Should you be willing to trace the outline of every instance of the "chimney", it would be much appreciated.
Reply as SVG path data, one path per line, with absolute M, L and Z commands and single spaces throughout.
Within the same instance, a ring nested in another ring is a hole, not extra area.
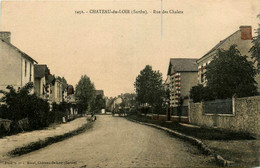
M 9 32 L 4 32 L 0 31 L 0 39 L 5 41 L 9 43 L 10 43 L 11 39 L 11 33 Z
M 240 26 L 241 35 L 241 39 L 244 40 L 252 40 L 252 27 L 250 26 Z

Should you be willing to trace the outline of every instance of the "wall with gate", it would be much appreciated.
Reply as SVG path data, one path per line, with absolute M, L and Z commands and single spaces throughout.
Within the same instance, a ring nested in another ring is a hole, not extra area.
M 216 107 L 217 105 L 218 109 L 211 113 L 209 111 L 210 107 L 205 107 L 210 105 L 208 104 L 205 106 L 205 103 L 192 103 L 190 111 L 190 122 L 193 124 L 203 126 L 212 127 L 216 127 L 233 131 L 244 132 L 249 133 L 255 135 L 259 135 L 260 121 L 260 96 L 255 96 L 253 97 L 239 98 L 233 99 L 232 104 L 232 109 L 230 114 L 230 106 L 227 102 L 230 100 L 227 100 L 226 104 L 219 100 L 219 105 L 218 107 L 218 103 L 214 103 L 212 106 Z M 223 111 L 219 107 L 224 106 L 223 107 Z

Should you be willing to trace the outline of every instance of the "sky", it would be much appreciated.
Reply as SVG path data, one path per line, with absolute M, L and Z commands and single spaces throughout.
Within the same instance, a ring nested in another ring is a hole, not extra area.
M 147 65 L 151 65 L 154 70 L 159 70 L 162 74 L 165 80 L 170 58 L 200 58 L 212 48 L 220 41 L 239 29 L 240 25 L 251 25 L 255 30 L 258 26 L 259 20 L 256 16 L 260 13 L 260 0 L 254 0 L 162 0 L 89 0 L 53 1 L 49 0 L 45 1 L 37 1 L 33 0 L 27 1 L 9 1 L 1 0 L 0 27 L 0 31 L 11 31 L 11 43 L 30 56 L 40 64 L 47 64 L 51 71 L 56 76 L 64 76 L 70 84 L 75 86 L 80 79 L 81 75 L 87 74 L 95 85 L 96 89 L 104 90 L 105 96 L 116 96 L 122 93 L 130 93 L 134 92 L 134 83 L 141 70 Z M 113 10 L 146 11 L 148 14 L 110 14 L 91 13 L 89 12 L 100 9 Z M 163 10 L 169 12 L 163 14 L 157 13 L 153 13 L 154 10 L 159 11 Z M 183 12 L 180 14 L 169 14 L 170 10 Z M 84 11 L 84 14 L 79 14 L 79 11 Z

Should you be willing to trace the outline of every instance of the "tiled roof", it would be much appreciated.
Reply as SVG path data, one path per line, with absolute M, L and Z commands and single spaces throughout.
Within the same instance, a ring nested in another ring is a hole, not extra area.
M 47 85 L 50 84 L 54 85 L 54 84 L 56 80 L 55 76 L 50 74 L 49 67 L 48 69 L 47 65 L 34 65 L 34 74 L 35 78 L 43 78 L 45 75 L 46 79 L 46 83 Z
M 12 44 L 6 41 L 1 39 L 1 41 L 5 43 L 11 47 L 15 50 L 19 52 L 19 54 L 20 52 L 22 56 L 27 59 L 33 62 L 38 63 L 37 61 L 36 61 L 25 53 L 16 47 Z
M 198 67 L 196 62 L 197 60 L 198 59 L 182 58 L 172 58 L 171 57 L 169 66 L 168 71 L 168 75 L 172 74 L 171 73 L 171 68 L 173 67 L 175 71 L 180 72 L 194 72 L 198 71 Z
M 45 76 L 46 75 L 46 71 L 48 71 L 48 69 L 47 65 L 35 65 L 34 68 L 34 74 L 35 78 L 41 78 Z

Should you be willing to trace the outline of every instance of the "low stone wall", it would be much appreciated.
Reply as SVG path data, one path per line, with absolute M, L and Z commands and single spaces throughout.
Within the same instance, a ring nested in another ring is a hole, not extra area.
M 210 127 L 216 127 L 233 131 L 249 133 L 253 135 L 255 135 L 259 136 L 260 120 L 260 96 L 253 96 L 255 97 L 237 98 L 235 99 L 233 107 L 233 114 L 219 114 L 215 115 L 213 114 L 204 114 L 203 111 L 203 103 L 193 103 L 191 104 L 190 115 L 190 120 L 191 124 Z
M 168 116 L 164 115 L 159 114 L 161 115 L 155 114 L 146 114 L 146 116 L 154 119 L 154 120 L 167 121 L 167 117 Z M 145 114 L 141 113 L 141 115 L 145 116 Z
M 163 115 L 153 114 L 154 115 L 150 114 L 148 114 L 145 116 L 155 119 L 153 120 L 168 121 L 167 115 Z M 180 121 L 184 123 L 189 123 L 189 121 L 188 117 L 184 116 L 179 117 L 177 116 L 171 116 L 170 120 L 173 121 L 179 122 Z M 140 115 L 144 115 L 146 114 L 142 114 Z

